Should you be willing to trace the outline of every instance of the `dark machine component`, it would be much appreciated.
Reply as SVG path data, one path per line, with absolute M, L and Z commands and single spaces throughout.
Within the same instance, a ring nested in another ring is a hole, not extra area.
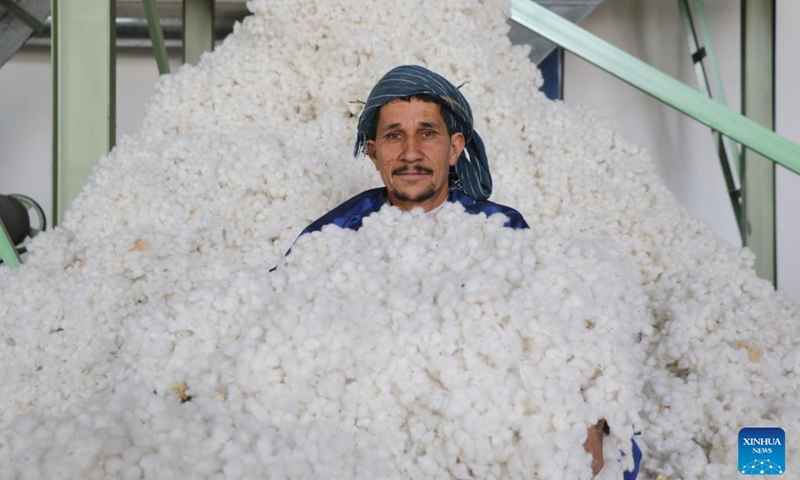
M 29 197 L 20 194 L 4 195 L 0 194 L 0 220 L 4 226 L 13 245 L 18 246 L 22 244 L 26 238 L 33 237 L 46 229 L 46 220 L 44 212 L 40 205 Z M 38 218 L 38 227 L 35 228 L 31 226 L 31 210 L 35 211 Z M 19 253 L 24 253 L 25 248 L 18 248 Z
M 30 226 L 30 217 L 27 209 L 24 204 L 12 196 L 0 195 L 0 217 L 7 230 L 11 240 L 14 245 L 20 245 L 29 234 Z

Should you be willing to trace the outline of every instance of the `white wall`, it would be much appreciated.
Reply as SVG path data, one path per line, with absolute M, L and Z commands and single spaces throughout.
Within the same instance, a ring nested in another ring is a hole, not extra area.
M 663 105 L 584 61 L 567 54 L 565 64 L 565 100 L 572 104 L 584 104 L 616 121 L 621 132 L 650 151 L 666 184 L 694 215 L 707 222 L 721 238 L 738 245 L 739 239 L 734 217 L 726 194 L 724 181 L 708 128 Z M 51 70 L 48 51 L 27 49 L 20 52 L 0 70 L 0 193 L 24 193 L 36 199 L 51 212 Z M 696 83 L 676 0 L 606 0 L 582 25 L 591 32 L 690 85 Z M 800 3 L 796 0 L 777 0 L 778 11 L 777 82 L 777 131 L 800 144 L 800 67 L 796 62 L 800 31 L 794 27 L 800 20 Z M 778 171 L 778 286 L 800 302 L 800 207 L 800 176 Z M 155 63 L 149 51 L 132 52 L 125 49 L 118 59 L 117 85 L 118 135 L 135 132 L 141 123 L 145 104 L 152 94 L 157 76 Z M 738 111 L 740 103 L 740 17 L 738 0 L 707 0 L 706 5 L 730 106 Z
M 48 53 L 36 52 L 23 52 L 17 54 L 0 69 L 0 194 L 20 193 L 30 196 L 44 207 L 49 221 L 52 201 L 51 186 L 52 130 L 51 126 L 52 76 Z
M 565 54 L 564 96 L 567 103 L 587 105 L 617 122 L 619 131 L 638 144 L 648 149 L 664 182 L 692 214 L 708 223 L 718 236 L 735 245 L 741 245 L 735 219 L 727 194 L 724 179 L 709 128 L 662 104 L 629 85 L 571 54 Z M 673 0 L 607 0 L 581 24 L 595 35 L 687 84 L 698 88 L 677 1 Z M 795 25 L 800 19 L 800 3 L 795 0 L 778 0 L 777 71 L 777 131 L 800 144 L 800 103 L 797 88 L 800 83 L 800 69 L 796 62 L 796 50 L 800 37 Z M 800 176 L 779 170 L 777 192 L 778 206 L 778 287 L 800 303 L 800 189 Z M 740 112 L 741 96 L 740 68 L 741 60 L 740 4 L 738 0 L 708 0 L 706 4 L 713 42 L 724 81 L 728 105 Z
M 776 131 L 796 143 L 800 145 L 800 64 L 798 64 L 798 46 L 800 46 L 800 30 L 796 27 L 800 19 L 800 3 L 796 0 L 777 0 L 776 53 L 776 93 L 778 100 L 776 104 Z M 778 286 L 800 303 L 800 176 L 779 166 L 776 177 L 778 201 L 777 210 L 777 224 Z

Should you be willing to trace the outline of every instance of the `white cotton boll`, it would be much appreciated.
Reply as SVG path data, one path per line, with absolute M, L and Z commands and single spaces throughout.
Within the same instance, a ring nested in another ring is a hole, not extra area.
M 103 466 L 104 468 L 104 473 L 106 476 L 110 476 L 118 478 L 122 477 L 122 475 L 127 466 L 126 462 L 122 459 L 118 457 L 111 457 L 106 459 Z
M 226 462 L 224 467 L 222 467 L 222 470 L 225 475 L 225 478 L 235 479 L 242 478 L 242 473 L 243 475 L 244 470 L 241 465 L 237 462 Z
M 128 464 L 137 464 L 143 453 L 142 449 L 138 447 L 133 446 L 126 449 L 123 453 L 123 460 Z
M 149 344 L 149 353 L 152 357 L 156 358 L 160 358 L 165 357 L 173 351 L 174 347 L 174 343 L 167 338 L 154 338 Z
M 123 480 L 131 480 L 141 478 L 143 473 L 141 469 L 138 465 L 128 465 L 125 469 L 120 476 Z

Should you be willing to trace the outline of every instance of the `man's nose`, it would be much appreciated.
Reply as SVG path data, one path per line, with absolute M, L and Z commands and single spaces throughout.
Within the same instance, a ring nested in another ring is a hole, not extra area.
M 418 161 L 422 159 L 422 155 L 420 147 L 419 140 L 415 136 L 411 136 L 406 138 L 403 144 L 403 150 L 401 151 L 400 160 L 407 162 L 414 162 Z

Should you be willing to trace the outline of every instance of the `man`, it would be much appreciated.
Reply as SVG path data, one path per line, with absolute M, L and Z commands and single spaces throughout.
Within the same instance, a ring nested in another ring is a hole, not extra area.
M 359 229 L 365 217 L 380 210 L 387 203 L 405 211 L 420 207 L 427 212 L 434 211 L 446 201 L 461 203 L 469 214 L 483 213 L 489 216 L 500 212 L 508 217 L 506 226 L 513 228 L 529 228 L 522 215 L 514 209 L 488 201 L 492 187 L 491 177 L 482 140 L 472 127 L 473 121 L 470 106 L 457 88 L 437 74 L 419 66 L 401 66 L 392 70 L 381 79 L 371 92 L 359 120 L 357 138 L 354 152 L 356 156 L 363 150 L 373 162 L 386 187 L 366 191 L 348 200 L 304 229 L 301 235 L 319 230 L 324 226 L 332 223 L 344 228 Z
M 389 203 L 405 211 L 420 207 L 426 212 L 436 211 L 445 201 L 461 203 L 469 214 L 483 213 L 488 216 L 499 213 L 507 217 L 505 226 L 517 229 L 529 228 L 521 214 L 513 208 L 487 201 L 493 188 L 482 138 L 473 129 L 473 119 L 470 106 L 459 90 L 443 77 L 420 66 L 400 66 L 387 73 L 372 90 L 359 120 L 354 155 L 364 152 L 372 160 L 385 186 L 365 191 L 346 201 L 305 228 L 300 235 L 318 231 L 330 224 L 357 230 L 362 226 L 363 219 Z M 595 476 L 603 466 L 602 441 L 606 428 L 604 419 L 589 428 L 584 448 L 593 455 L 592 469 Z M 641 454 L 634 442 L 635 470 L 625 474 L 625 480 L 633 480 L 637 476 Z

